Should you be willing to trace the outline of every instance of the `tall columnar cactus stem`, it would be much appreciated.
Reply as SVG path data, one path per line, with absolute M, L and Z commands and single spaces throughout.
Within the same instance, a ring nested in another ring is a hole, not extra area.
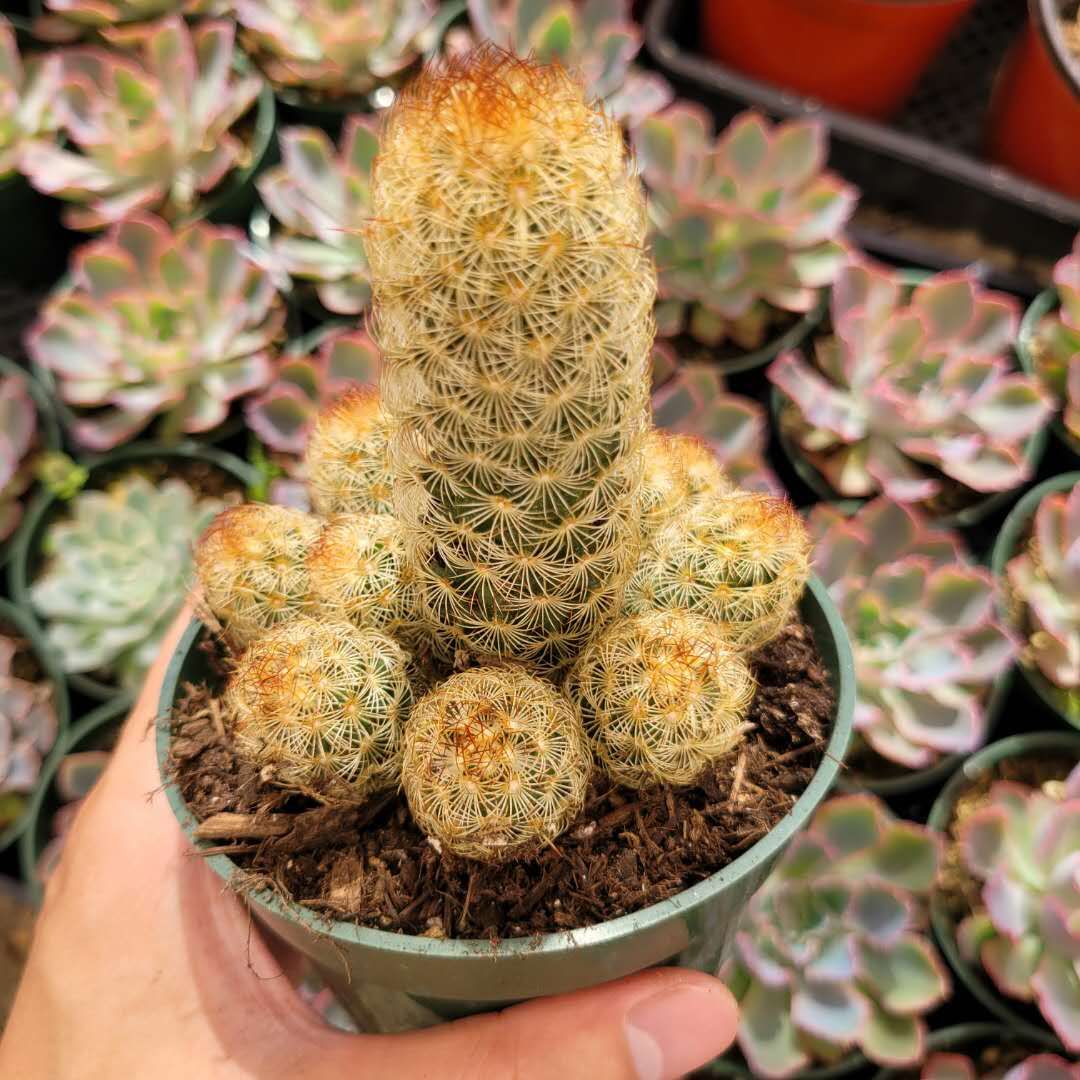
M 401 778 L 413 817 L 426 834 L 454 854 L 484 862 L 526 858 L 562 832 L 583 807 L 591 761 L 581 724 L 569 700 L 548 682 L 517 668 L 475 668 L 455 675 L 420 700 L 407 723 Z
M 298 510 L 266 504 L 246 504 L 221 512 L 202 536 L 195 550 L 195 565 L 203 603 L 220 622 L 227 642 L 236 650 L 242 650 L 265 631 L 306 611 L 309 602 L 310 586 L 306 559 L 319 533 L 319 520 Z
M 570 675 L 569 694 L 579 705 L 585 730 L 600 766 L 617 782 L 633 788 L 647 788 L 661 783 L 679 785 L 692 784 L 711 764 L 738 745 L 745 732 L 744 721 L 756 688 L 745 660 L 726 643 L 719 627 L 702 618 L 682 612 L 659 612 L 623 619 L 606 628 L 584 652 Z
M 383 401 L 397 427 L 391 442 L 395 511 L 409 531 L 410 560 L 419 572 L 423 610 L 435 625 L 456 630 L 462 648 L 479 656 L 510 656 L 548 668 L 566 664 L 621 603 L 624 583 L 635 561 L 655 282 L 645 245 L 645 202 L 616 124 L 585 102 L 581 87 L 560 67 L 522 61 L 489 46 L 424 72 L 397 101 L 383 133 L 373 186 L 374 223 L 367 241 L 373 286 L 376 336 L 384 354 Z
M 382 631 L 358 629 L 348 622 L 300 617 L 277 627 L 256 641 L 240 659 L 227 689 L 226 702 L 238 753 L 260 768 L 270 766 L 277 781 L 313 795 L 355 802 L 397 783 L 401 759 L 403 729 L 412 701 L 404 651 Z

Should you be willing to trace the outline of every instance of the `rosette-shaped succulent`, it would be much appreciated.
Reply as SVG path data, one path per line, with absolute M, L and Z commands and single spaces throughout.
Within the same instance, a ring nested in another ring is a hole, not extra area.
M 803 592 L 809 572 L 810 542 L 799 515 L 787 500 L 753 492 L 733 491 L 700 503 L 657 534 L 643 552 L 626 590 L 625 606 L 629 613 L 640 614 L 655 611 L 688 611 L 719 624 L 724 639 L 741 649 L 755 649 L 775 636 L 786 624 Z
M 6 376 L 0 375 L 0 541 L 8 537 L 21 519 L 22 509 L 18 500 L 30 483 L 29 455 L 35 443 L 37 431 L 37 416 L 35 406 L 26 389 L 26 377 L 18 373 Z
M 195 566 L 202 602 L 219 622 L 231 647 L 238 652 L 277 624 L 290 621 L 308 609 L 310 590 L 307 559 L 321 527 L 317 518 L 296 509 L 267 504 L 248 503 L 221 512 L 203 534 L 195 550 Z
M 196 495 L 182 480 L 170 479 L 155 484 L 139 473 L 114 481 L 104 490 L 84 489 L 71 500 L 68 513 L 47 526 L 42 543 L 46 564 L 29 592 L 33 607 L 46 624 L 46 637 L 67 673 L 104 673 L 126 688 L 137 688 L 158 651 L 160 640 L 183 603 L 191 576 L 193 544 L 221 508 L 220 500 Z
M 722 974 L 741 1006 L 738 1043 L 756 1077 L 790 1077 L 815 1063 L 833 1064 L 855 1048 L 881 1065 L 915 1065 L 922 1059 L 927 1028 L 921 1016 L 947 998 L 949 978 L 922 930 L 921 902 L 936 882 L 940 857 L 938 836 L 920 825 L 893 819 L 882 803 L 866 795 L 831 799 L 817 813 L 807 831 L 795 838 L 763 888 L 748 902 L 735 938 L 734 955 Z
M 422 830 L 447 852 L 484 862 L 525 859 L 561 833 L 583 808 L 591 761 L 581 724 L 569 700 L 549 682 L 514 668 L 474 668 L 451 677 L 422 698 L 413 710 L 406 728 L 401 780 L 413 817 Z
M 967 872 L 982 884 L 981 897 L 983 908 L 972 913 L 957 929 L 958 944 L 968 961 L 979 961 L 1003 995 L 1035 1004 L 1070 1053 L 1080 1053 L 1080 770 L 1077 766 L 1064 783 L 1051 783 L 1037 790 L 1018 783 L 1000 781 L 992 785 L 987 801 L 962 819 L 958 832 L 960 858 Z
M 1078 234 L 1071 253 L 1056 264 L 1053 277 L 1059 304 L 1057 311 L 1043 320 L 1031 344 L 1031 350 L 1036 372 L 1063 408 L 1063 423 L 1071 435 L 1080 440 L 1080 234 Z
M 301 617 L 277 626 L 254 642 L 239 659 L 226 691 L 226 708 L 237 753 L 260 768 L 271 769 L 275 781 L 320 798 L 354 802 L 397 784 L 401 762 L 402 735 L 412 702 L 404 650 L 385 634 L 375 629 L 358 629 L 349 622 Z
M 738 745 L 746 731 L 745 718 L 757 687 L 745 661 L 725 640 L 718 625 L 686 612 L 656 612 L 622 619 L 606 627 L 583 652 L 568 678 L 568 694 L 579 708 L 584 728 L 597 762 L 613 781 L 632 788 L 648 788 L 659 784 L 686 785 L 694 782 L 713 764 Z
M 391 448 L 395 509 L 406 531 L 426 617 L 477 657 L 510 657 L 550 669 L 566 664 L 621 604 L 624 583 L 635 562 L 655 283 L 645 246 L 645 201 L 617 124 L 585 101 L 581 87 L 563 68 L 518 59 L 490 46 L 428 69 L 402 92 L 384 128 L 373 190 L 373 222 L 366 240 L 374 292 L 374 331 L 384 356 L 383 401 L 395 426 Z
M 162 416 L 162 439 L 211 430 L 226 418 L 232 399 L 262 388 L 272 375 L 268 352 L 284 325 L 285 309 L 269 276 L 250 259 L 241 233 L 200 223 L 173 232 L 161 219 L 136 215 L 117 226 L 107 237 L 85 245 L 74 257 L 70 283 L 51 295 L 27 336 L 26 346 L 33 359 L 57 378 L 60 396 L 75 410 L 74 438 L 89 449 L 103 450 L 118 446 Z
M 352 315 L 362 312 L 370 302 L 370 285 L 362 232 L 370 218 L 370 170 L 379 145 L 375 121 L 364 116 L 350 116 L 343 125 L 340 146 L 337 152 L 325 133 L 312 127 L 285 128 L 279 135 L 282 164 L 264 173 L 256 183 L 263 200 L 279 227 L 271 232 L 270 247 L 275 264 L 297 282 L 314 284 L 320 303 L 330 312 Z
M 1050 683 L 1065 694 L 1067 713 L 1080 717 L 1080 486 L 1069 492 L 1055 492 L 1044 496 L 1036 511 L 1033 532 L 1024 551 L 1009 562 L 1006 573 L 1013 598 L 1022 606 L 1022 617 L 1027 635 L 1025 659 L 1035 664 Z
M 799 449 L 839 495 L 857 498 L 881 492 L 900 502 L 930 500 L 942 490 L 941 474 L 978 493 L 1014 489 L 1031 476 L 1031 466 L 1023 454 L 1024 442 L 1047 423 L 1053 408 L 1049 397 L 1034 377 L 1012 372 L 1007 353 L 1017 333 L 1016 304 L 1010 296 L 984 291 L 966 271 L 933 276 L 910 291 L 896 271 L 859 262 L 842 271 L 832 291 L 832 336 L 819 340 L 813 364 L 794 353 L 783 354 L 768 368 L 768 376 L 786 397 L 780 424 Z
M 817 305 L 821 289 L 832 283 L 847 257 L 841 234 L 857 202 L 857 191 L 824 169 L 827 153 L 824 126 L 814 121 L 792 121 L 773 127 L 757 113 L 743 113 L 716 139 L 711 116 L 702 106 L 681 102 L 644 121 L 633 133 L 635 150 L 650 194 L 651 238 L 660 277 L 659 332 L 673 336 L 686 330 L 705 344 L 716 344 L 729 337 L 748 350 L 761 346 L 780 313 L 806 314 Z
M 382 83 L 399 80 L 421 55 L 418 38 L 432 20 L 437 6 L 428 0 L 235 0 L 235 15 L 242 28 L 242 44 L 268 78 L 276 87 L 294 87 L 329 98 L 365 94 Z
M 1013 1065 L 1004 1072 L 996 1066 L 989 1072 L 980 1072 L 975 1063 L 969 1058 L 961 1054 L 938 1052 L 928 1058 L 920 1074 L 920 1080 L 983 1080 L 1040 1080 L 1080 1080 L 1080 1066 L 1071 1064 L 1056 1054 L 1039 1054 L 1033 1055 Z
M 14 639 L 0 635 L 0 833 L 20 817 L 26 798 L 36 786 L 42 760 L 51 748 L 57 735 L 58 723 L 52 696 L 52 688 L 49 684 L 29 682 L 13 673 L 13 663 L 20 650 L 20 644 Z
M 852 645 L 857 679 L 856 729 L 875 753 L 911 769 L 927 768 L 945 754 L 971 752 L 983 744 L 986 734 L 986 702 L 995 680 L 1010 667 L 1016 652 L 1015 642 L 995 614 L 995 582 L 990 574 L 971 565 L 956 534 L 929 526 L 918 513 L 881 497 L 848 516 L 823 503 L 809 514 L 809 528 L 815 541 L 813 565 L 842 614 Z
M 43 59 L 23 60 L 20 56 L 13 31 L 6 18 L 0 15 L 0 180 L 19 169 L 24 146 L 29 140 L 43 136 L 52 131 L 55 126 L 52 108 L 59 83 L 59 57 L 54 55 Z
M 552 0 L 530 3 L 519 0 L 468 0 L 472 34 L 456 29 L 447 34 L 447 49 L 460 52 L 472 47 L 476 41 L 490 41 L 522 57 L 531 56 L 543 63 L 559 62 L 582 79 L 588 100 L 602 101 L 607 112 L 616 119 L 631 125 L 660 110 L 672 100 L 673 92 L 667 81 L 655 73 L 642 70 L 633 63 L 643 43 L 643 33 L 631 16 L 629 0 L 585 0 L 581 4 Z
M 319 416 L 308 445 L 305 461 L 311 500 L 315 512 L 324 516 L 341 513 L 389 514 L 393 512 L 393 481 L 388 452 L 388 443 L 391 427 L 376 391 L 354 390 L 345 395 Z
M 51 106 L 67 146 L 44 140 L 29 141 L 22 151 L 21 168 L 35 188 L 72 204 L 63 219 L 70 228 L 90 230 L 118 222 L 135 211 L 158 211 L 170 219 L 191 213 L 201 199 L 217 188 L 232 170 L 246 163 L 250 149 L 234 126 L 252 107 L 264 84 L 260 76 L 233 74 L 235 28 L 226 21 L 201 22 L 190 30 L 182 18 L 174 15 L 150 26 L 127 29 L 124 34 L 125 52 L 91 48 L 70 49 L 60 56 L 60 85 Z
M 34 30 L 45 40 L 67 40 L 84 30 L 96 30 L 107 38 L 112 27 L 135 23 L 142 23 L 174 13 L 193 15 L 225 15 L 228 7 L 227 0 L 45 0 L 45 7 L 51 18 L 38 20 Z M 61 26 L 67 25 L 65 33 L 51 25 L 55 20 Z

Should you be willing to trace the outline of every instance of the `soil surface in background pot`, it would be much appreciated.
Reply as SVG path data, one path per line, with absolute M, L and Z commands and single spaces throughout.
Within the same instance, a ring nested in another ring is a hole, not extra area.
M 753 344 L 740 345 L 731 335 L 715 345 L 704 344 L 687 332 L 670 337 L 658 337 L 656 342 L 670 345 L 675 351 L 680 362 L 710 362 L 718 365 L 723 373 L 724 366 L 741 360 L 748 355 L 765 348 L 791 330 L 806 315 L 771 308 L 759 341 Z M 806 347 L 804 342 L 799 348 Z
M 262 782 L 257 770 L 237 759 L 226 736 L 220 706 L 206 687 L 192 687 L 172 715 L 173 739 L 168 768 L 195 817 L 203 822 L 221 813 L 249 815 L 247 830 L 229 827 L 230 838 L 202 851 L 227 853 L 246 873 L 245 888 L 266 888 L 330 918 L 418 936 L 500 939 L 536 935 L 600 923 L 662 901 L 717 872 L 767 834 L 787 814 L 811 780 L 823 756 L 835 710 L 835 693 L 809 628 L 795 622 L 751 658 L 758 686 L 748 719 L 755 726 L 741 747 L 718 764 L 698 786 L 642 793 L 612 786 L 601 777 L 593 780 L 582 816 L 551 846 L 529 861 L 488 866 L 439 854 L 413 822 L 403 795 L 395 791 L 358 808 L 328 807 Z

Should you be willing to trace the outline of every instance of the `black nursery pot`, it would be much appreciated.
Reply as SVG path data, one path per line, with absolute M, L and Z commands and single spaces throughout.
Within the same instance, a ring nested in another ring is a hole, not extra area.
M 119 469 L 157 462 L 202 463 L 218 468 L 245 491 L 257 481 L 257 473 L 249 464 L 231 454 L 193 442 L 163 444 L 135 443 L 121 449 L 83 460 L 81 464 L 89 471 L 84 487 L 95 487 L 103 477 Z M 65 500 L 51 491 L 43 490 L 32 501 L 14 538 L 8 570 L 8 586 L 12 598 L 43 637 L 43 627 L 33 612 L 30 596 L 30 588 L 43 562 L 42 542 L 49 524 L 64 511 Z M 130 704 L 134 696 L 133 692 L 88 674 L 75 673 L 68 676 L 69 686 L 92 699 L 102 701 L 118 698 Z

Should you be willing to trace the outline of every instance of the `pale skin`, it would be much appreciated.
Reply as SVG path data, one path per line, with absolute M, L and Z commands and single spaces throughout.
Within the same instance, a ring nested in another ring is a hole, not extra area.
M 734 1041 L 737 1008 L 722 983 L 701 973 L 663 968 L 581 992 L 550 998 L 408 1035 L 348 1035 L 328 1028 L 299 996 L 242 905 L 191 851 L 160 791 L 150 728 L 167 659 L 187 618 L 186 611 L 173 627 L 128 722 L 108 769 L 78 814 L 57 871 L 49 885 L 22 984 L 0 1046 L 0 1076 L 29 1080 L 287 1080 L 358 1078 L 478 1080 L 673 1080 L 723 1052 Z

